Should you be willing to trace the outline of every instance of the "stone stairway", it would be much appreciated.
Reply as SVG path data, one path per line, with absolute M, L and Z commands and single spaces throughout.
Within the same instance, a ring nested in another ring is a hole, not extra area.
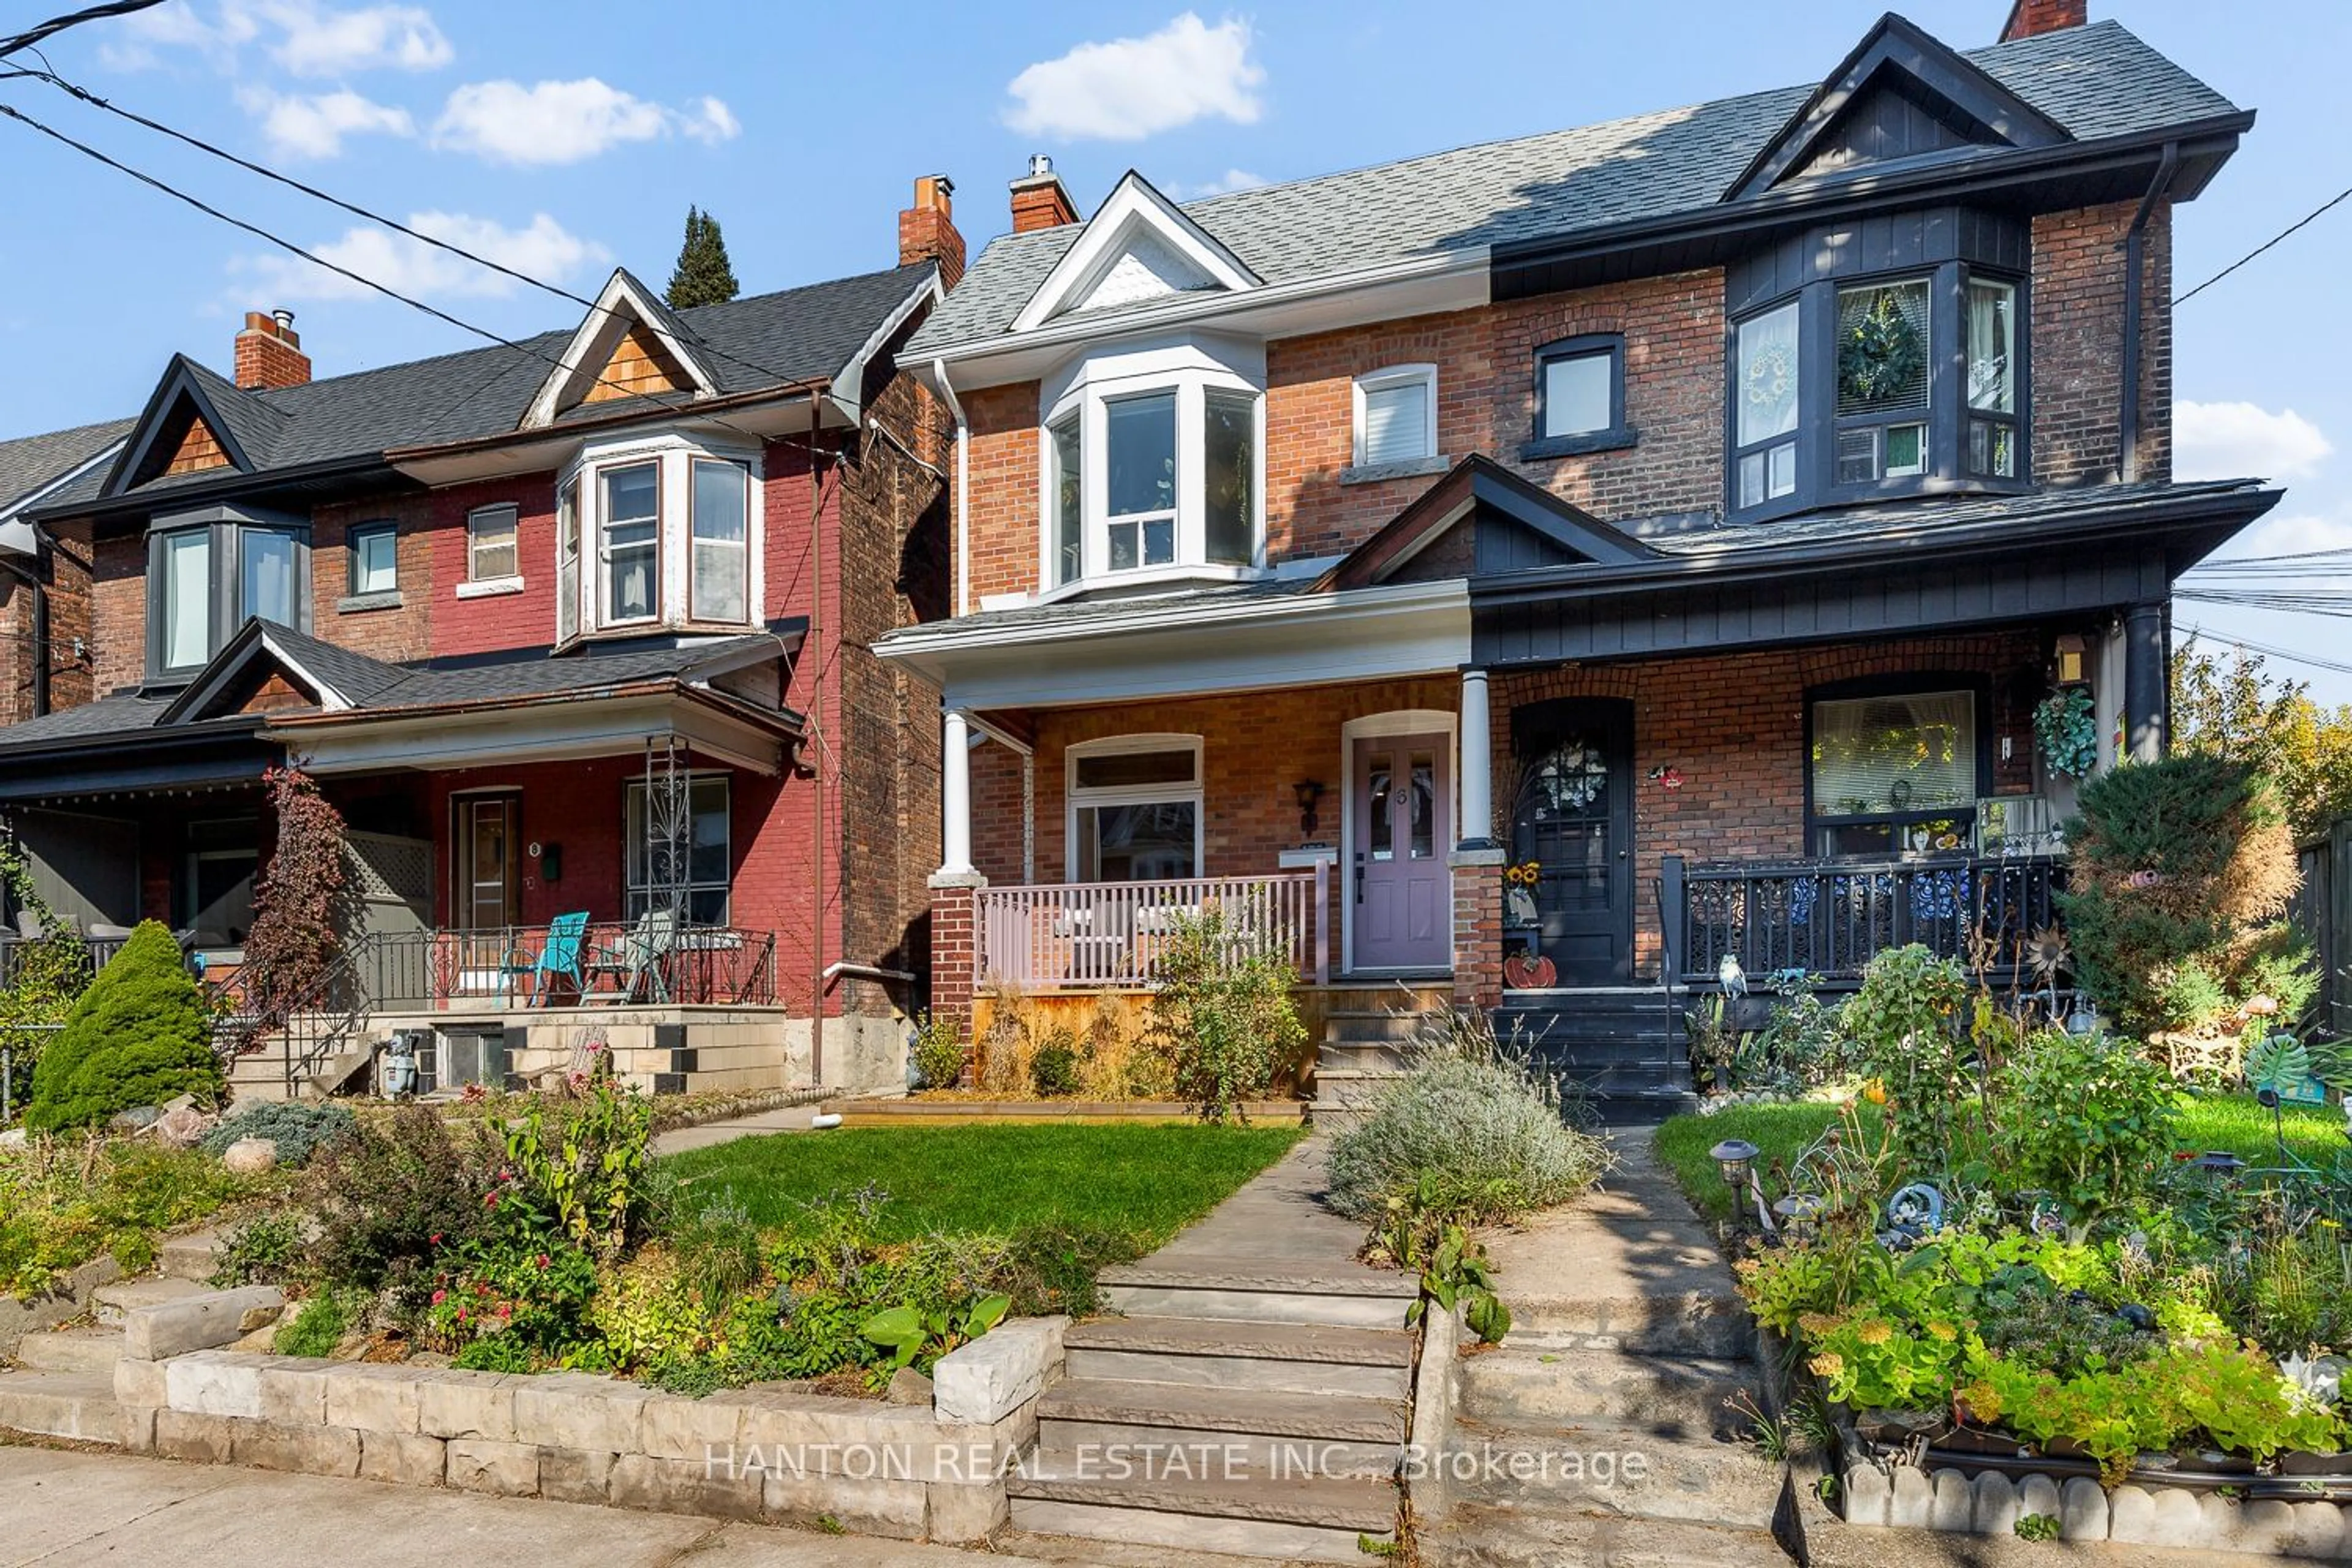
M 1360 1227 L 1320 1208 L 1321 1145 L 1311 1140 L 1151 1258 L 1102 1274 L 1106 1301 L 1126 1316 L 1074 1326 L 1066 1335 L 1066 1377 L 1041 1398 L 1037 1453 L 1011 1486 L 1013 1527 L 1027 1532 L 1265 1557 L 1361 1563 L 1360 1538 L 1393 1542 L 1398 1520 L 1397 1469 L 1407 1431 L 1414 1340 L 1402 1324 L 1418 1283 L 1355 1263 Z
M 1515 1326 L 1504 1345 L 1455 1363 L 1452 1421 L 1440 1458 L 1444 1509 L 1423 1531 L 1423 1558 L 1431 1563 L 1549 1563 L 1576 1560 L 1633 1564 L 1724 1563 L 1759 1568 L 1789 1562 L 1769 1533 L 1783 1489 L 1782 1467 L 1763 1461 L 1749 1437 L 1753 1417 L 1727 1405 L 1739 1395 L 1762 1405 L 1763 1376 L 1754 1358 L 1753 1329 L 1718 1249 L 1668 1175 L 1651 1160 L 1644 1134 L 1617 1135 L 1618 1173 L 1572 1210 L 1486 1239 Z
M 125 1351 L 124 1320 L 132 1310 L 203 1293 L 201 1287 L 186 1279 L 160 1275 L 99 1287 L 91 1300 L 96 1323 L 25 1335 L 14 1352 L 18 1369 L 0 1373 L 0 1432 L 117 1447 L 122 1441 L 121 1410 L 116 1396 L 116 1368 Z

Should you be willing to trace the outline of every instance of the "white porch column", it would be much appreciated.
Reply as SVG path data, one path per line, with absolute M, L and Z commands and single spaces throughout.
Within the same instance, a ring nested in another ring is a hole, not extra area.
M 944 875 L 963 875 L 974 871 L 971 857 L 970 759 L 970 721 L 964 710 L 950 709 L 945 712 L 943 725 L 942 777 L 942 862 L 940 872 Z
M 1493 814 L 1489 701 L 1486 672 L 1481 668 L 1465 668 L 1462 673 L 1463 689 L 1459 718 L 1459 795 L 1462 822 L 1462 847 L 1487 847 L 1492 843 Z

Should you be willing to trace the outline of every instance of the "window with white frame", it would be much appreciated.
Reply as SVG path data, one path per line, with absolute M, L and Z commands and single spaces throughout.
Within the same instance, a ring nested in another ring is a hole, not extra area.
M 510 502 L 474 509 L 467 517 L 468 582 L 478 584 L 504 581 L 519 576 L 518 508 Z
M 394 522 L 383 521 L 354 526 L 348 534 L 347 597 L 369 597 L 393 594 L 398 591 L 397 552 L 397 530 Z
M 677 875 L 688 924 L 723 927 L 730 921 L 731 846 L 730 781 L 726 774 L 698 774 L 686 781 L 683 822 L 667 822 L 647 780 L 628 780 L 625 807 L 625 918 L 634 921 L 653 909 L 667 907 L 672 894 L 671 877 Z M 683 844 L 683 864 L 671 866 L 672 845 Z
M 1258 563 L 1262 518 L 1262 358 L 1222 342 L 1212 349 L 1187 340 L 1144 350 L 1092 356 L 1048 384 L 1040 412 L 1040 576 L 1047 589 L 1139 575 L 1242 575 Z
M 1436 413 L 1436 367 L 1433 364 L 1413 364 L 1385 369 L 1355 378 L 1353 398 L 1353 466 L 1367 468 L 1425 461 L 1437 456 Z
M 1080 882 L 1112 882 L 1188 879 L 1201 875 L 1202 860 L 1202 742 L 1197 735 L 1140 735 L 1087 742 L 1068 749 L 1068 857 L 1072 878 Z
M 557 639 L 653 627 L 743 627 L 757 624 L 762 595 L 761 465 L 759 456 L 679 435 L 612 442 L 586 449 L 564 475 L 557 494 Z

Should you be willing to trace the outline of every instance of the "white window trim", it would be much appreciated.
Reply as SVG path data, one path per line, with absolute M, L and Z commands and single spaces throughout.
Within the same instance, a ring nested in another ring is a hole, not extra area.
M 557 476 L 557 490 L 577 482 L 581 549 L 573 640 L 603 635 L 639 635 L 654 629 L 749 631 L 765 625 L 765 453 L 751 445 L 669 432 L 589 445 Z M 698 620 L 691 616 L 692 466 L 696 458 L 732 463 L 746 468 L 748 476 L 746 616 L 741 622 Z M 659 584 L 655 615 L 618 622 L 604 617 L 602 472 L 648 461 L 657 462 Z
M 465 586 L 484 586 L 511 583 L 519 587 L 521 581 L 521 510 L 517 502 L 502 501 L 472 508 L 467 512 L 465 522 L 466 550 L 466 576 L 460 589 L 461 597 Z M 476 521 L 487 515 L 504 511 L 509 515 L 515 562 L 515 571 L 489 576 L 477 575 L 476 566 L 480 545 L 476 534 Z
M 1261 352 L 1190 335 L 1131 350 L 1087 356 L 1045 384 L 1039 407 L 1037 460 L 1039 600 L 1050 600 L 1093 589 L 1173 579 L 1236 580 L 1265 573 L 1266 400 Z M 1178 466 L 1175 562 L 1114 572 L 1108 566 L 1108 404 L 1170 391 L 1176 395 Z M 1253 399 L 1252 543 L 1247 563 L 1210 563 L 1207 558 L 1205 503 L 1206 394 L 1213 389 L 1243 393 Z M 1080 416 L 1082 528 L 1079 576 L 1070 584 L 1051 586 L 1056 552 L 1055 460 L 1049 428 L 1075 410 Z
M 520 574 L 461 583 L 454 588 L 454 597 L 467 600 L 499 596 L 522 593 L 526 587 L 526 580 Z
M 1367 467 L 1366 440 L 1367 428 L 1366 411 L 1367 395 L 1417 384 L 1426 387 L 1424 427 L 1421 450 L 1404 457 L 1381 459 L 1385 464 L 1425 461 L 1439 456 L 1437 429 L 1438 415 L 1437 365 L 1425 363 L 1388 367 L 1359 375 L 1353 380 L 1351 395 L 1352 467 Z
M 1205 876 L 1205 759 L 1202 737 L 1195 733 L 1133 733 L 1076 743 L 1065 748 L 1065 878 L 1076 882 L 1079 852 L 1078 815 L 1083 808 L 1108 805 L 1188 803 L 1194 806 L 1194 876 Z M 1171 784 L 1117 786 L 1081 786 L 1076 783 L 1078 764 L 1082 759 L 1113 755 L 1189 751 L 1193 760 L 1193 781 L 1191 784 Z

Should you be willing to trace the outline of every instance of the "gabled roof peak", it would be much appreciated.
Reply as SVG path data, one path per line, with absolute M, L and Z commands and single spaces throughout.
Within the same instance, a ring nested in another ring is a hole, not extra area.
M 1013 330 L 1023 331 L 1073 311 L 1135 305 L 1160 296 L 1195 290 L 1242 291 L 1260 287 L 1260 278 L 1230 249 L 1134 169 L 1125 174 L 1016 316 Z
M 558 357 L 562 363 L 549 373 L 520 422 L 520 428 L 543 427 L 580 403 L 645 394 L 709 396 L 719 391 L 720 380 L 706 362 L 695 335 L 656 292 L 625 268 L 616 268 Z

